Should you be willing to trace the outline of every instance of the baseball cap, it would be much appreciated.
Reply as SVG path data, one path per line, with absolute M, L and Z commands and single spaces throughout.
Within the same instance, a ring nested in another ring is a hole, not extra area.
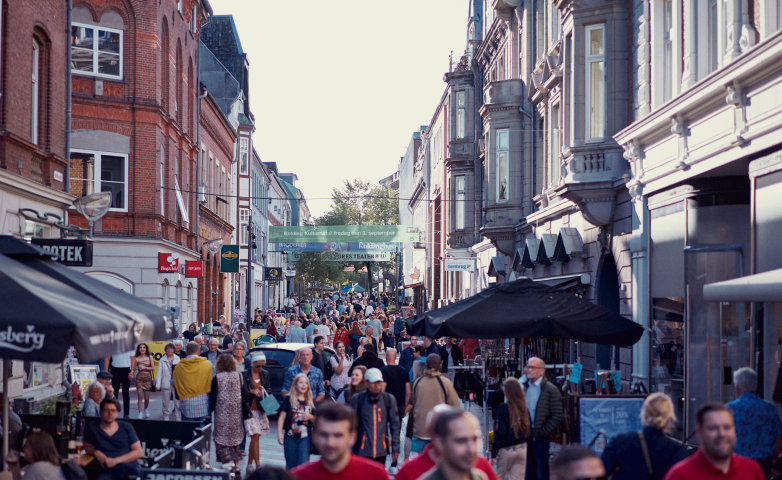
M 383 382 L 383 378 L 382 374 L 380 370 L 376 368 L 372 368 L 367 370 L 364 377 L 366 381 L 370 383 Z

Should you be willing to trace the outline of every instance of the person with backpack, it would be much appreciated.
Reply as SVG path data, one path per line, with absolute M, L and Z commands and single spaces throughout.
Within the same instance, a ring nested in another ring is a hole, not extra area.
M 412 452 L 421 453 L 425 447 L 431 440 L 426 430 L 426 418 L 436 405 L 447 404 L 459 408 L 460 402 L 457 393 L 451 381 L 442 375 L 441 368 L 442 360 L 439 353 L 431 353 L 426 358 L 426 369 L 425 374 L 413 383 L 410 401 L 406 409 L 406 413 L 412 412 L 414 424 L 412 447 Z
M 353 447 L 353 453 L 376 461 L 382 465 L 386 464 L 386 458 L 391 452 L 393 464 L 398 460 L 400 443 L 399 439 L 400 431 L 400 425 L 396 401 L 393 395 L 384 392 L 384 383 L 381 371 L 376 368 L 371 368 L 365 373 L 366 390 L 351 398 L 350 405 L 357 414 L 359 421 L 357 439 Z M 391 447 L 389 452 L 389 442 Z

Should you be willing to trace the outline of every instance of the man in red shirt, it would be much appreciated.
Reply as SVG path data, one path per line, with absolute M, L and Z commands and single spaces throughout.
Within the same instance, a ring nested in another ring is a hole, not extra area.
M 756 461 L 733 453 L 736 443 L 736 433 L 733 414 L 729 408 L 721 404 L 715 403 L 708 403 L 699 408 L 696 415 L 697 419 L 696 433 L 702 445 L 695 454 L 673 466 L 666 475 L 665 480 L 716 479 L 729 480 L 734 479 L 761 480 L 765 478 L 763 471 Z
M 440 455 L 431 442 L 425 448 L 421 454 L 406 462 L 403 465 L 395 476 L 395 480 L 416 480 L 433 467 L 434 467 Z M 455 410 L 455 408 L 445 404 L 441 404 L 436 406 L 428 416 L 427 419 L 426 429 L 431 438 L 433 434 L 432 429 L 437 417 L 442 413 L 451 410 Z M 479 456 L 474 467 L 486 474 L 489 480 L 499 480 L 489 461 L 485 458 Z
M 384 467 L 377 462 L 352 454 L 351 449 L 357 438 L 358 419 L 354 411 L 346 405 L 333 402 L 328 402 L 318 408 L 315 414 L 314 430 L 312 440 L 321 456 L 320 460 L 297 467 L 291 471 L 295 478 L 302 480 L 390 480 Z

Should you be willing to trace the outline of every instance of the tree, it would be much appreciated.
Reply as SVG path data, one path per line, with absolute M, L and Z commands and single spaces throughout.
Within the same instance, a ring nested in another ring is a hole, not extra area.
M 398 193 L 391 189 L 379 185 L 373 186 L 368 182 L 356 179 L 346 181 L 341 189 L 334 188 L 332 192 L 332 205 L 330 210 L 315 222 L 319 225 L 398 225 Z M 372 266 L 373 262 L 365 262 L 367 269 L 368 291 L 372 289 L 373 285 Z M 389 262 L 383 262 L 380 264 L 389 269 L 393 264 Z

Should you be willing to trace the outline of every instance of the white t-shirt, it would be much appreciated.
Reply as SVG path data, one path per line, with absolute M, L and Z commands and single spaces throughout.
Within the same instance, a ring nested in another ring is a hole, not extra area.
M 131 368 L 131 358 L 135 353 L 133 350 L 119 354 L 112 355 L 111 360 L 111 365 L 116 368 Z

